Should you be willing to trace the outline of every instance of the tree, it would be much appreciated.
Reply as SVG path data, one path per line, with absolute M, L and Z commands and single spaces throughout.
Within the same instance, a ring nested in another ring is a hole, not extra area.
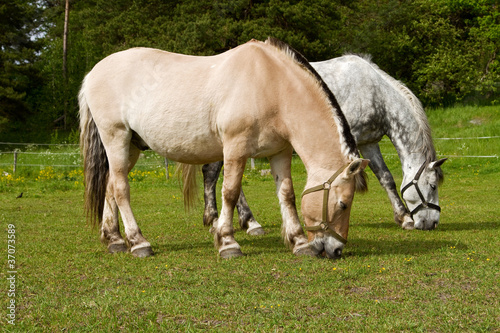
M 473 97 L 494 101 L 498 96 L 498 84 L 500 80 L 499 65 L 497 55 L 500 43 L 499 32 L 500 21 L 498 0 L 416 0 L 411 2 L 391 0 L 380 1 L 358 0 L 353 8 L 345 12 L 346 20 L 346 28 L 343 45 L 346 51 L 371 54 L 378 65 L 395 77 L 402 80 L 428 105 L 437 105 L 452 104 Z
M 39 12 L 36 7 L 31 1 L 15 0 L 6 0 L 0 7 L 0 125 L 12 121 L 17 121 L 24 120 L 28 115 L 30 111 L 28 100 L 28 95 L 35 90 L 40 83 L 40 78 L 34 66 L 37 57 L 37 53 L 40 49 L 40 44 L 36 39 L 36 28 L 39 21 Z

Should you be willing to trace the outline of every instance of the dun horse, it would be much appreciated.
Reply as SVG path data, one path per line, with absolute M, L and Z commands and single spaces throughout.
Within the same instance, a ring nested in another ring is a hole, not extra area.
M 437 160 L 430 129 L 423 107 L 415 95 L 404 85 L 380 69 L 369 60 L 353 55 L 348 55 L 321 62 L 311 63 L 312 67 L 318 72 L 336 97 L 351 127 L 352 133 L 363 156 L 371 161 L 369 165 L 388 195 L 392 205 L 395 221 L 404 229 L 434 229 L 438 225 L 440 214 L 438 187 L 443 178 L 441 167 L 446 159 Z M 205 202 L 204 225 L 215 224 L 218 216 L 215 195 L 215 185 L 223 162 L 217 162 L 203 167 L 205 186 Z M 403 173 L 403 180 L 401 186 L 401 201 L 393 177 L 385 163 L 378 143 L 385 135 L 390 138 L 400 157 Z M 247 233 L 257 235 L 265 232 L 255 219 L 242 192 L 237 205 L 241 227 L 247 229 Z
M 251 157 L 269 157 L 283 219 L 282 236 L 295 254 L 316 255 L 323 252 L 329 257 L 340 256 L 348 235 L 349 218 L 355 190 L 366 190 L 364 169 L 369 161 L 360 158 L 347 122 L 335 98 L 318 75 L 301 55 L 285 44 L 275 39 L 269 39 L 264 43 L 253 40 L 236 48 L 216 56 L 199 57 L 176 54 L 153 49 L 136 48 L 112 54 L 97 64 L 85 78 L 80 93 L 81 143 L 84 160 L 86 209 L 90 220 L 100 224 L 101 239 L 110 252 L 130 250 L 134 256 L 142 257 L 152 255 L 151 245 L 142 234 L 130 206 L 130 189 L 127 176 L 139 157 L 141 149 L 150 148 L 166 158 L 186 164 L 203 164 L 223 160 L 225 168 L 222 190 L 221 216 L 214 232 L 214 241 L 221 257 L 226 258 L 243 255 L 234 237 L 232 222 L 233 211 L 240 193 L 242 176 L 247 159 Z M 302 210 L 308 237 L 304 235 L 297 213 L 290 169 L 293 149 L 299 154 L 307 170 L 306 190 L 302 200 Z M 126 240 L 121 236 L 117 212 L 122 216 Z

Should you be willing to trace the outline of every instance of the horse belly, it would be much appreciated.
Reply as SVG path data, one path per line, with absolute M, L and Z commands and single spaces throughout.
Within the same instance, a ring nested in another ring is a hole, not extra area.
M 150 148 L 159 154 L 169 159 L 183 163 L 196 164 L 202 164 L 222 160 L 223 156 L 222 151 L 222 145 L 220 140 L 212 129 L 207 112 L 191 112 L 184 108 L 180 109 L 154 112 L 150 113 L 146 112 L 142 115 L 140 123 L 134 131 L 147 143 Z

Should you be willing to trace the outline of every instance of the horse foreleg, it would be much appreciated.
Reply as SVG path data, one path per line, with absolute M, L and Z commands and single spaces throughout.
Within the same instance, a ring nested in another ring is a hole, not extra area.
M 292 148 L 281 153 L 270 158 L 270 162 L 272 174 L 275 181 L 277 194 L 279 201 L 283 221 L 282 224 L 282 236 L 286 245 L 292 248 L 293 253 L 298 255 L 305 254 L 315 256 L 309 247 L 307 239 L 301 226 L 296 207 L 294 190 L 291 175 L 291 170 Z
M 223 161 L 220 161 L 204 165 L 202 169 L 204 180 L 204 196 L 205 206 L 203 218 L 203 222 L 205 226 L 212 226 L 209 231 L 213 233 L 217 224 L 218 216 L 218 212 L 216 200 L 216 183 L 223 165 Z M 262 235 L 265 233 L 263 228 L 255 219 L 252 212 L 249 207 L 242 189 L 239 198 L 236 204 L 239 218 L 239 223 L 241 228 L 247 230 L 248 235 Z
M 414 223 L 406 207 L 398 194 L 396 185 L 393 177 L 383 159 L 378 143 L 365 145 L 358 147 L 363 157 L 370 160 L 369 166 L 378 179 L 381 185 L 386 191 L 390 200 L 393 209 L 395 222 L 404 229 L 414 229 Z
M 214 232 L 214 238 L 215 244 L 219 251 L 220 256 L 223 258 L 228 258 L 242 256 L 243 254 L 238 243 L 235 241 L 233 227 L 232 223 L 235 206 L 241 190 L 241 182 L 246 161 L 246 157 L 245 159 L 230 160 L 226 158 L 224 162 L 225 166 L 223 183 L 222 188 L 222 203 L 221 214 Z

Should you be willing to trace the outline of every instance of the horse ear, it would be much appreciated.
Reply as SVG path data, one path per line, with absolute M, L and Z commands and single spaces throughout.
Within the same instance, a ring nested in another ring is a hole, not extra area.
M 441 166 L 447 159 L 448 158 L 445 158 L 429 163 L 429 169 L 435 169 Z
M 344 178 L 349 178 L 364 170 L 368 165 L 370 161 L 371 160 L 365 159 L 361 159 L 361 158 L 353 161 L 348 165 L 344 171 Z

